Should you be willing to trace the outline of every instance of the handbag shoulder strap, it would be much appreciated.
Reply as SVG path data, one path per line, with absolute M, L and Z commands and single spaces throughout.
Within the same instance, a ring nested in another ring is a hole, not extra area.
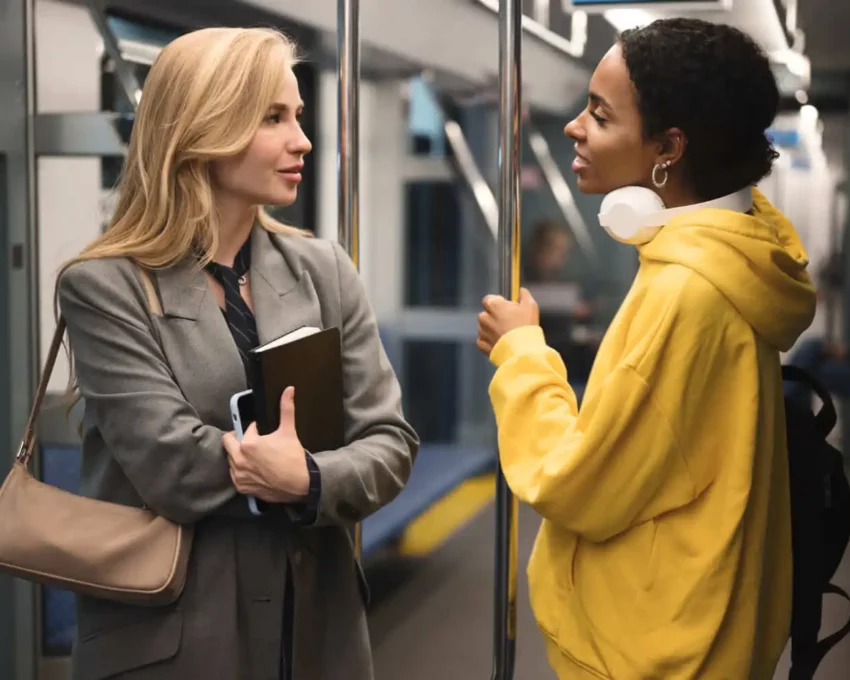
M 43 403 L 50 377 L 53 371 L 58 354 L 62 344 L 66 326 L 64 318 L 60 317 L 57 324 L 47 357 L 39 381 L 24 433 L 15 459 L 25 465 L 29 463 L 32 453 L 35 436 L 35 424 Z
M 58 320 L 47 356 L 43 367 L 22 439 L 15 459 L 24 465 L 28 465 L 33 453 L 35 438 L 35 426 L 42 407 L 50 378 L 53 372 L 58 355 L 63 342 L 66 326 L 65 318 L 60 316 Z M 162 307 L 152 278 L 149 270 L 137 265 L 140 276 L 145 292 L 148 305 L 152 313 L 158 316 L 162 316 Z

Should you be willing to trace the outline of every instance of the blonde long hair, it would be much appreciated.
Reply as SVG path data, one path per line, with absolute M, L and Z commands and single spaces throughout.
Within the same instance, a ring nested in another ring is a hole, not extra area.
M 247 148 L 280 90 L 283 74 L 299 62 L 295 44 L 280 32 L 266 28 L 207 28 L 185 34 L 167 45 L 159 54 L 147 76 L 130 139 L 127 156 L 117 188 L 117 206 L 106 231 L 58 270 L 57 283 L 67 268 L 84 260 L 125 257 L 148 269 L 164 269 L 197 254 L 199 267 L 212 259 L 220 241 L 209 166 L 214 159 L 236 155 Z M 256 221 L 269 232 L 310 236 L 310 232 L 283 225 L 259 207 Z M 70 390 L 76 387 L 71 366 Z

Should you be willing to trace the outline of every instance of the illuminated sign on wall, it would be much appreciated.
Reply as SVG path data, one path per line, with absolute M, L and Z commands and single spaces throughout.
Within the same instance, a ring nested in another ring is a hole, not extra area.
M 669 10 L 680 11 L 721 11 L 730 9 L 732 5 L 732 0 L 563 0 L 565 5 L 591 12 L 602 12 L 615 9 Z

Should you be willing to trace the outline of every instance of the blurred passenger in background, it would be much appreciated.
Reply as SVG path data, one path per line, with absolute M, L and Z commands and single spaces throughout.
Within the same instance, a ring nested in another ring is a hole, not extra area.
M 540 323 L 548 345 L 557 351 L 570 369 L 571 379 L 586 383 L 595 350 L 595 343 L 584 340 L 589 333 L 580 334 L 581 327 L 587 327 L 593 320 L 593 307 L 586 294 L 587 288 L 579 276 L 568 268 L 574 247 L 574 240 L 568 229 L 560 221 L 545 219 L 534 225 L 526 248 L 523 272 L 523 281 L 537 301 L 540 308 Z
M 623 33 L 592 75 L 587 106 L 564 130 L 575 141 L 577 184 L 584 193 L 605 194 L 600 218 L 613 238 L 638 246 L 641 269 L 601 345 L 580 412 L 563 362 L 545 343 L 534 298 L 526 289 L 518 303 L 487 295 L 479 322 L 478 346 L 497 367 L 489 390 L 499 429 L 500 458 L 510 488 L 544 517 L 528 570 L 532 606 L 546 637 L 549 661 L 560 678 L 770 679 L 789 638 L 792 590 L 791 512 L 780 358 L 814 319 L 815 291 L 805 268 L 809 259 L 791 223 L 753 186 L 769 173 L 777 155 L 764 133 L 778 112 L 779 94 L 767 57 L 750 38 L 734 28 L 691 19 L 669 19 Z
M 573 239 L 567 228 L 557 220 L 545 219 L 536 223 L 532 228 L 528 244 L 524 272 L 525 280 L 532 283 L 558 281 L 564 278 L 564 268 L 568 262 L 573 250 Z

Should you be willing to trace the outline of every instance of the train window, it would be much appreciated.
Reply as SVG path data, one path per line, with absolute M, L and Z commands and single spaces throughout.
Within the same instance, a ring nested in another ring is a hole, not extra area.
M 460 275 L 460 209 L 456 186 L 448 182 L 416 181 L 408 184 L 406 188 L 406 220 L 407 228 L 406 251 L 406 277 L 405 302 L 407 306 L 456 306 L 459 301 Z
M 407 84 L 407 151 L 409 162 L 404 186 L 405 224 L 403 283 L 404 307 L 411 312 L 401 344 L 405 410 L 424 443 L 457 447 L 458 475 L 469 462 L 470 446 L 490 446 L 493 432 L 486 391 L 486 362 L 482 362 L 469 332 L 469 324 L 483 294 L 491 287 L 495 243 L 466 179 L 462 178 L 452 156 L 458 140 L 449 141 L 444 130 L 447 119 L 458 123 L 467 138 L 464 142 L 485 176 L 489 175 L 495 156 L 496 137 L 482 133 L 493 113 L 487 106 L 464 107 L 439 93 L 429 80 L 415 77 Z
M 104 55 L 101 60 L 101 110 L 114 112 L 122 114 L 117 123 L 123 139 L 129 139 L 134 117 L 132 108 L 120 88 L 112 61 L 108 56 Z M 116 185 L 123 166 L 123 157 L 105 156 L 101 158 L 101 170 L 102 188 L 109 191 Z M 147 74 L 150 69 L 150 65 L 130 63 L 139 84 L 143 86 Z
M 158 51 L 163 46 L 180 35 L 180 31 L 169 28 L 151 25 L 120 16 L 111 15 L 107 17 L 107 22 L 119 43 L 124 58 L 132 70 L 138 82 L 142 86 Z M 133 109 L 120 87 L 111 58 L 105 52 L 101 59 L 101 111 L 116 112 L 122 116 L 119 122 L 123 139 L 129 138 L 133 120 Z M 112 189 L 116 184 L 123 165 L 123 159 L 116 157 L 103 157 L 101 162 L 102 172 L 102 188 L 106 190 Z
M 405 188 L 405 222 L 407 231 L 405 261 L 405 305 L 416 307 L 439 307 L 456 306 L 460 303 L 462 244 L 462 185 L 449 174 L 445 179 L 434 177 L 409 178 Z M 438 163 L 450 153 L 444 130 L 446 116 L 453 117 L 457 112 L 452 104 L 439 98 L 437 92 L 424 77 L 414 77 L 408 83 L 407 97 L 408 139 L 408 156 L 413 157 L 431 157 Z

